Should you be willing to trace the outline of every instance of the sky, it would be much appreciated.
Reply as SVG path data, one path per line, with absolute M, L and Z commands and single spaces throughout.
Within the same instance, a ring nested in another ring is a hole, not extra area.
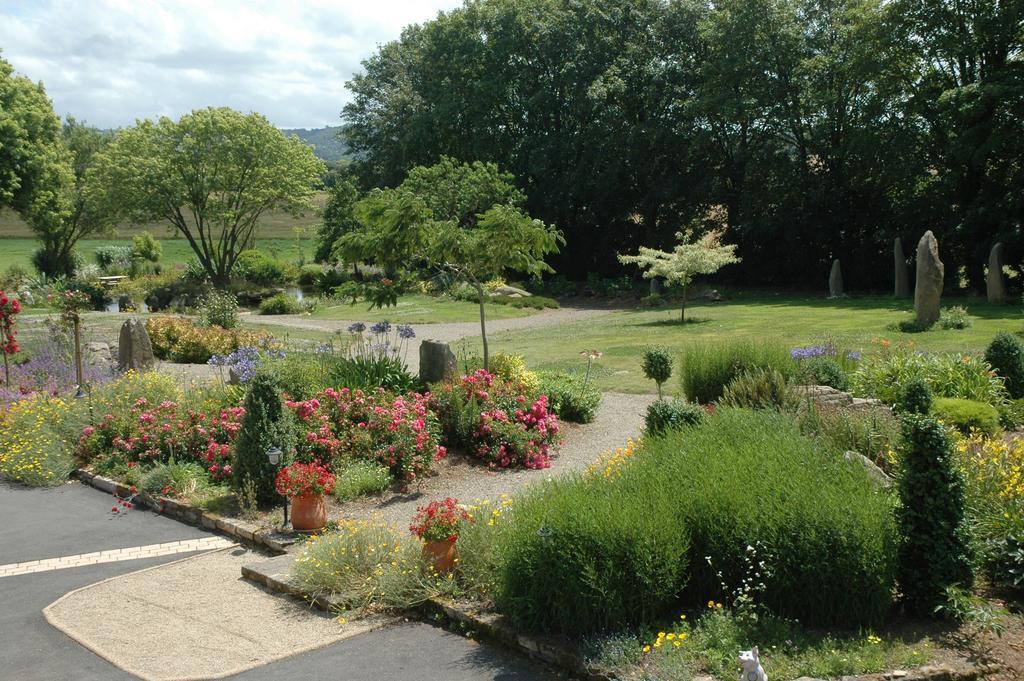
M 344 85 L 379 44 L 398 38 L 404 25 L 430 20 L 440 12 L 462 5 L 461 0 L 269 0 L 0 0 L 0 54 L 18 73 L 43 82 L 58 114 L 104 128 L 127 126 L 142 118 L 175 117 L 197 108 L 220 106 L 261 113 L 281 128 L 310 128 L 340 124 L 340 111 L 350 96 Z

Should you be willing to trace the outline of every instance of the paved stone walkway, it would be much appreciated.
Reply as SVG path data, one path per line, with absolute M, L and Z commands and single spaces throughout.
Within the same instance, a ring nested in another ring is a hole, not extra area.
M 234 543 L 221 537 L 211 536 L 205 538 L 170 542 L 103 551 L 93 552 L 47 559 L 0 565 L 0 578 L 107 563 L 135 560 L 232 547 Z

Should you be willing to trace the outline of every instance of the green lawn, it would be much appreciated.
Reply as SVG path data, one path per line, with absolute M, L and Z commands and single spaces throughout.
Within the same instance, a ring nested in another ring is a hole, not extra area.
M 974 352 L 981 351 L 998 331 L 1024 331 L 1024 317 L 1019 306 L 991 306 L 977 299 L 944 300 L 944 305 L 967 305 L 974 327 L 964 330 L 935 330 L 910 335 L 886 329 L 887 325 L 911 315 L 912 300 L 898 301 L 883 296 L 832 300 L 785 295 L 741 294 L 726 302 L 694 304 L 687 309 L 690 322 L 680 326 L 678 308 L 622 311 L 572 324 L 497 333 L 490 337 L 491 352 L 513 352 L 523 355 L 531 369 L 583 369 L 586 363 L 578 354 L 585 349 L 596 349 L 604 353 L 592 372 L 601 389 L 630 392 L 654 392 L 654 385 L 640 371 L 641 350 L 648 345 L 664 345 L 676 351 L 691 343 L 713 343 L 732 338 L 775 338 L 793 346 L 808 345 L 830 337 L 844 347 L 870 353 L 875 348 L 872 339 L 909 340 L 922 350 Z M 468 354 L 481 353 L 478 338 L 466 339 Z M 674 390 L 679 386 L 675 375 L 669 385 Z
M 438 297 L 423 295 L 410 295 L 401 298 L 396 307 L 368 310 L 366 303 L 358 303 L 354 305 L 344 303 L 318 307 L 311 317 L 316 319 L 335 320 L 361 320 L 369 322 L 385 320 L 397 323 L 424 324 L 430 323 L 477 322 L 479 318 L 479 308 L 478 304 Z M 486 318 L 490 320 L 522 317 L 537 313 L 539 310 L 515 308 L 507 305 L 489 304 L 485 307 Z

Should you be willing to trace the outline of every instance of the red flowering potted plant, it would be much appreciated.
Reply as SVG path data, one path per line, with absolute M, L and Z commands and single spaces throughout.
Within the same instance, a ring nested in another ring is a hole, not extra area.
M 275 478 L 275 488 L 278 493 L 289 498 L 292 506 L 292 527 L 297 531 L 314 531 L 323 528 L 327 522 L 327 513 L 324 495 L 332 492 L 335 485 L 336 477 L 330 470 L 317 462 L 307 463 L 295 463 L 281 469 Z
M 436 573 L 443 575 L 450 573 L 458 560 L 456 545 L 463 523 L 474 522 L 469 513 L 458 503 L 457 499 L 449 497 L 441 501 L 434 501 L 423 507 L 418 507 L 409 530 L 424 541 L 423 556 L 433 567 Z

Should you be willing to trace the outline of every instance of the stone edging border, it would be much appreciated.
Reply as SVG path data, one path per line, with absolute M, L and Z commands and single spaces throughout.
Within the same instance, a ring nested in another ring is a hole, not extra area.
M 587 664 L 583 657 L 555 639 L 527 635 L 516 631 L 499 614 L 480 612 L 473 608 L 434 598 L 423 603 L 418 610 L 429 620 L 444 619 L 476 634 L 567 672 L 585 681 L 616 681 L 617 677 L 606 671 Z M 984 675 L 983 669 L 964 662 L 956 665 L 928 665 L 912 670 L 843 677 L 841 681 L 976 681 Z M 290 584 L 286 573 L 256 566 L 242 566 L 243 577 L 277 593 L 301 599 L 324 611 L 336 610 L 338 605 L 331 597 L 305 593 Z M 694 681 L 716 681 L 710 676 L 697 676 Z M 796 681 L 822 681 L 804 677 Z M 269 562 L 285 561 L 283 557 Z
M 251 546 L 265 550 L 274 555 L 285 554 L 289 545 L 294 544 L 294 539 L 281 535 L 275 535 L 269 531 L 254 524 L 239 520 L 226 518 L 170 498 L 156 497 L 140 491 L 133 492 L 129 487 L 116 481 L 88 471 L 84 469 L 76 469 L 73 475 L 82 482 L 109 494 L 116 495 L 124 499 L 132 498 L 132 503 L 139 504 L 181 522 L 225 535 Z

